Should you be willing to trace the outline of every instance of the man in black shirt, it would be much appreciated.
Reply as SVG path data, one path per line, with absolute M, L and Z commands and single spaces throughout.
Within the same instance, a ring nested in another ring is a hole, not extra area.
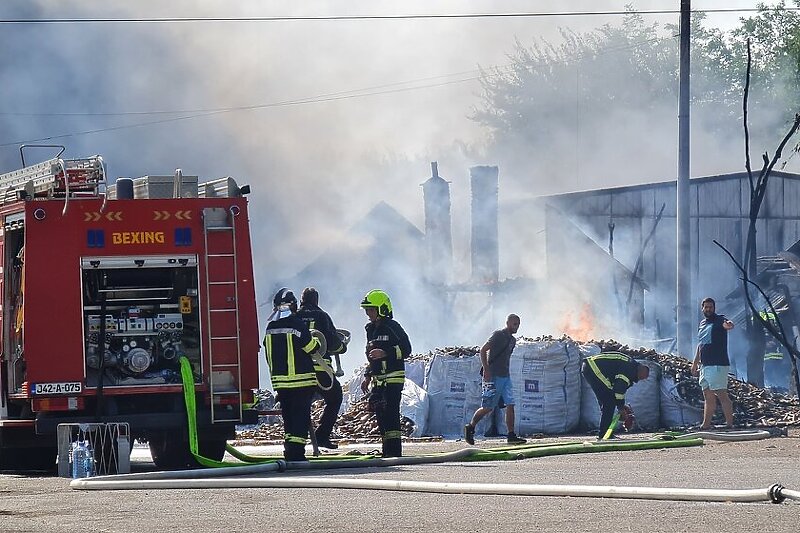
M 501 399 L 506 403 L 506 422 L 508 431 L 507 442 L 511 444 L 522 444 L 527 441 L 516 436 L 514 430 L 515 418 L 513 390 L 509 370 L 510 358 L 516 343 L 514 335 L 518 330 L 520 323 L 520 317 L 511 313 L 507 318 L 505 329 L 496 330 L 481 349 L 480 354 L 482 366 L 483 384 L 483 390 L 480 409 L 476 410 L 470 422 L 465 425 L 464 433 L 465 441 L 470 445 L 474 444 L 474 434 L 476 425 L 487 414 L 493 411 Z
M 733 412 L 732 403 L 727 392 L 727 384 L 730 367 L 727 348 L 727 339 L 728 331 L 734 328 L 734 324 L 724 316 L 715 313 L 715 301 L 711 298 L 705 298 L 702 302 L 701 306 L 704 318 L 700 323 L 698 333 L 698 345 L 691 369 L 692 375 L 699 376 L 699 382 L 703 391 L 704 399 L 704 415 L 701 429 L 710 429 L 713 416 L 716 410 L 716 402 L 719 401 L 723 411 L 727 428 L 733 428 Z

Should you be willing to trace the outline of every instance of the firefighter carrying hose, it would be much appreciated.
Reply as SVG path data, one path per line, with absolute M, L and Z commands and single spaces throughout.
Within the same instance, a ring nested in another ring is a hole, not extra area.
M 373 386 L 370 397 L 370 404 L 375 413 L 383 442 L 382 449 L 383 457 L 400 457 L 402 453 L 400 410 L 401 397 L 405 379 L 405 359 L 411 354 L 411 346 L 408 336 L 399 323 L 393 319 L 392 306 L 389 296 L 383 290 L 370 290 L 360 304 L 370 320 L 365 327 L 367 340 L 366 351 L 369 367 L 361 386 L 366 393 L 371 382 Z
M 270 316 L 263 342 L 272 383 L 281 406 L 285 434 L 284 443 L 284 458 L 288 461 L 305 461 L 305 447 L 311 419 L 311 404 L 313 395 L 317 389 L 317 380 L 311 355 L 320 347 L 320 342 L 312 336 L 306 324 L 297 315 L 297 301 L 292 291 L 282 287 L 273 298 L 274 310 Z
M 316 329 L 325 337 L 327 348 L 320 365 L 315 363 L 315 368 L 318 385 L 317 393 L 321 396 L 325 403 L 325 407 L 316 431 L 316 438 L 318 446 L 336 450 L 339 446 L 331 441 L 330 437 L 342 403 L 343 397 L 342 387 L 331 367 L 331 355 L 337 356 L 347 351 L 347 345 L 337 331 L 329 314 L 319 307 L 319 293 L 314 287 L 306 287 L 301 294 L 300 305 L 297 316 L 305 322 L 309 329 Z
M 649 367 L 639 363 L 629 356 L 615 352 L 608 352 L 588 357 L 582 362 L 581 373 L 594 391 L 601 409 L 601 417 L 599 428 L 598 439 L 610 439 L 617 421 L 621 419 L 625 429 L 630 430 L 635 422 L 633 411 L 625 402 L 625 392 L 636 382 L 647 379 L 649 375 Z M 619 414 L 615 417 L 615 407 Z

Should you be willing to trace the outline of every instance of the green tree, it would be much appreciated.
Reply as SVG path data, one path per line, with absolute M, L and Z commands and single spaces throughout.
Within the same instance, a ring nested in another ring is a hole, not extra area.
M 668 109 L 673 117 L 678 95 L 678 26 L 649 24 L 632 11 L 617 25 L 606 25 L 584 34 L 562 29 L 562 42 L 557 45 L 540 39 L 527 47 L 517 40 L 510 55 L 511 65 L 483 71 L 481 103 L 471 117 L 490 128 L 496 145 L 507 143 L 529 147 L 546 145 L 562 141 L 564 128 L 578 127 L 587 132 L 606 130 L 610 116 L 619 121 L 628 116 Z M 693 126 L 725 142 L 740 139 L 741 103 L 746 63 L 746 40 L 751 39 L 754 51 L 750 101 L 753 112 L 752 138 L 770 144 L 782 135 L 800 100 L 800 13 L 785 9 L 785 1 L 774 7 L 760 5 L 757 14 L 741 19 L 739 27 L 727 32 L 705 27 L 703 14 L 693 16 L 692 39 L 692 68 Z M 591 151 L 591 144 L 581 150 Z

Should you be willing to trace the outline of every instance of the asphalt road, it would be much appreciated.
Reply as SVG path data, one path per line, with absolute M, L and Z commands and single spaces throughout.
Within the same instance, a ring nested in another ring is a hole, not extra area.
M 800 527 L 800 503 L 715 503 L 551 497 L 460 495 L 332 489 L 186 489 L 111 491 L 77 491 L 70 488 L 68 479 L 31 474 L 21 475 L 0 474 L 0 532 L 154 532 L 159 531 L 228 532 L 303 532 L 314 531 L 349 532 L 397 531 L 464 532 L 637 531 L 654 532 L 796 532 Z M 730 443 L 708 442 L 701 447 L 572 455 L 486 463 L 455 463 L 396 467 L 377 470 L 350 469 L 322 474 L 328 476 L 378 479 L 456 482 L 603 485 L 704 488 L 762 488 L 778 483 L 800 491 L 800 432 L 794 430 L 788 436 L 759 441 Z M 460 449 L 466 445 L 461 442 L 405 445 L 405 454 Z M 154 470 L 146 450 L 136 449 L 133 456 L 133 471 Z M 502 445 L 502 440 L 479 442 L 479 446 Z

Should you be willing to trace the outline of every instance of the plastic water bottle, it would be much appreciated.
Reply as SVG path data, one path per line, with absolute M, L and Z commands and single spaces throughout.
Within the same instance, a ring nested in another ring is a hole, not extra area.
M 85 441 L 80 440 L 72 443 L 72 475 L 73 479 L 83 478 L 88 477 L 87 469 L 88 463 L 87 458 L 91 457 L 88 445 Z
M 95 475 L 95 467 L 94 454 L 93 449 L 90 443 L 86 443 L 87 453 L 84 459 L 85 463 L 84 469 L 86 477 L 91 477 Z

